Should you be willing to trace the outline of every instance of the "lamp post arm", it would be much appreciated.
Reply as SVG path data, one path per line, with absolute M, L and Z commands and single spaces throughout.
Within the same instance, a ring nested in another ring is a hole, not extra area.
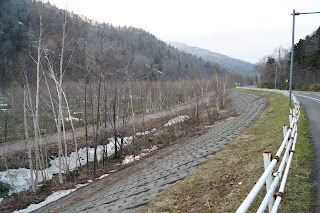
M 291 102 L 292 88 L 292 76 L 293 70 L 294 54 L 294 40 L 295 24 L 295 17 L 296 15 L 311 14 L 319 14 L 320 12 L 311 12 L 301 13 L 297 12 L 297 14 L 294 9 L 293 12 L 291 15 L 293 15 L 293 19 L 292 36 L 292 45 L 291 56 L 290 73 L 289 91 L 289 106 L 291 106 Z

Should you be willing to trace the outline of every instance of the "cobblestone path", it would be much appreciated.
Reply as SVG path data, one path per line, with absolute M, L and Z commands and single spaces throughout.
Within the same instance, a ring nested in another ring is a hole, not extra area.
M 211 130 L 205 134 L 195 139 L 191 142 L 180 148 L 176 151 L 156 161 L 137 173 L 127 177 L 112 185 L 66 208 L 61 212 L 134 212 L 138 210 L 165 190 L 180 180 L 184 178 L 192 171 L 198 167 L 202 163 L 206 161 L 216 153 L 222 149 L 235 139 L 255 121 L 266 107 L 268 100 L 256 94 L 236 91 L 233 91 L 230 95 L 232 102 L 232 107 L 241 115 L 227 119 L 226 121 L 213 126 Z M 49 209 L 44 208 L 40 209 L 43 212 Z

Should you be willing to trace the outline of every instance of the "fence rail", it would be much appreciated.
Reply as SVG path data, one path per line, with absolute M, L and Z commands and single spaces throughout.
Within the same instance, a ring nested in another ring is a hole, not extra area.
M 281 202 L 290 168 L 293 155 L 295 151 L 295 147 L 297 139 L 297 123 L 299 119 L 300 115 L 300 103 L 298 99 L 292 94 L 292 99 L 294 103 L 294 108 L 290 108 L 289 120 L 290 124 L 289 129 L 287 126 L 283 126 L 283 132 L 284 138 L 274 158 L 272 160 L 271 152 L 267 150 L 263 152 L 265 170 L 260 178 L 246 198 L 240 206 L 236 212 L 237 213 L 241 213 L 246 212 L 262 188 L 266 183 L 267 192 L 257 211 L 258 212 L 264 212 L 268 208 L 270 212 L 277 212 Z M 277 171 L 273 172 L 275 165 L 280 161 L 283 150 L 285 150 L 281 160 L 280 165 Z M 288 96 L 288 92 L 284 92 L 279 90 L 272 90 L 270 91 L 283 94 Z M 275 192 L 278 185 L 282 176 L 283 177 L 280 184 L 279 191 Z

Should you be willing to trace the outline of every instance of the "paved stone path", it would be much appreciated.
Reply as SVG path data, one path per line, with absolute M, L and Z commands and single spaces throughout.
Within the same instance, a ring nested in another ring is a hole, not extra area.
M 192 171 L 198 167 L 202 163 L 206 161 L 216 153 L 222 149 L 237 137 L 255 121 L 265 108 L 267 104 L 267 99 L 256 94 L 234 91 L 229 95 L 232 100 L 232 105 L 236 112 L 241 114 L 216 125 L 208 132 L 170 154 L 156 161 L 142 170 L 132 175 L 127 177 L 116 183 L 66 208 L 61 212 L 134 212 L 140 209 L 146 204 L 164 191 L 178 181 L 186 177 Z

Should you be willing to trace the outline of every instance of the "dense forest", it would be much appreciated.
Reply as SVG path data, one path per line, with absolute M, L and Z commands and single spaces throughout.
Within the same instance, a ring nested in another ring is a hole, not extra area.
M 305 90 L 320 91 L 320 26 L 315 32 L 310 35 L 308 35 L 303 39 L 301 39 L 298 43 L 294 45 L 294 53 L 293 76 L 293 89 L 301 90 Z M 260 74 L 260 86 L 264 87 L 282 89 L 288 89 L 289 85 L 291 56 L 291 51 L 281 48 L 279 48 L 274 51 L 274 54 L 264 58 L 261 62 L 256 65 L 256 69 Z
M 64 56 L 65 78 L 71 80 L 80 80 L 90 75 L 91 69 L 87 68 L 97 62 L 104 67 L 105 72 L 111 72 L 111 70 L 130 69 L 130 73 L 134 74 L 136 79 L 149 80 L 166 79 L 175 80 L 191 76 L 192 72 L 200 70 L 205 73 L 209 73 L 212 65 L 194 56 L 179 51 L 169 46 L 144 30 L 131 27 L 116 27 L 111 24 L 99 23 L 77 15 L 72 13 L 64 14 L 64 11 L 58 9 L 47 3 L 43 6 L 42 17 L 42 30 L 41 41 L 43 49 L 42 56 L 58 62 L 61 55 L 61 42 L 63 18 L 66 18 L 66 34 L 64 50 Z M 34 83 L 36 66 L 35 60 L 39 41 L 39 2 L 28 0 L 0 0 L 0 52 L 1 56 L 0 61 L 1 68 L 0 77 L 1 87 L 4 88 L 14 80 L 21 83 L 26 73 L 29 81 Z M 57 66 L 56 62 L 53 66 Z
M 47 119 L 49 113 L 61 106 L 57 102 L 61 101 L 63 105 L 67 104 L 61 98 L 68 100 L 77 100 L 77 109 L 81 108 L 81 102 L 84 98 L 85 89 L 90 90 L 96 99 L 101 90 L 110 101 L 123 94 L 130 96 L 131 115 L 145 111 L 151 111 L 179 103 L 183 103 L 193 98 L 195 94 L 192 90 L 197 88 L 192 84 L 201 85 L 201 95 L 204 91 L 204 84 L 208 90 L 208 83 L 201 83 L 211 76 L 213 71 L 221 74 L 220 70 L 213 64 L 195 56 L 180 51 L 170 46 L 144 30 L 131 27 L 116 27 L 111 24 L 97 22 L 67 11 L 59 9 L 49 4 L 31 0 L 0 0 L 0 100 L 5 98 L 0 108 L 4 108 L 8 105 L 13 109 L 18 110 L 15 113 L 1 111 L 0 116 L 4 120 L 19 120 L 22 125 L 23 111 L 21 102 L 23 98 L 23 89 L 28 94 L 27 98 L 37 103 L 29 102 L 32 115 L 36 110 L 35 104 L 39 104 L 40 122 L 50 123 Z M 16 122 L 5 122 L 5 128 L 0 127 L 1 141 L 21 139 L 25 133 L 16 127 Z M 10 116 L 10 113 L 18 117 L 15 119 L 2 116 Z M 143 101 L 138 101 L 138 97 L 143 97 Z M 76 104 L 71 104 L 71 109 Z M 49 116 L 57 116 L 53 114 Z

